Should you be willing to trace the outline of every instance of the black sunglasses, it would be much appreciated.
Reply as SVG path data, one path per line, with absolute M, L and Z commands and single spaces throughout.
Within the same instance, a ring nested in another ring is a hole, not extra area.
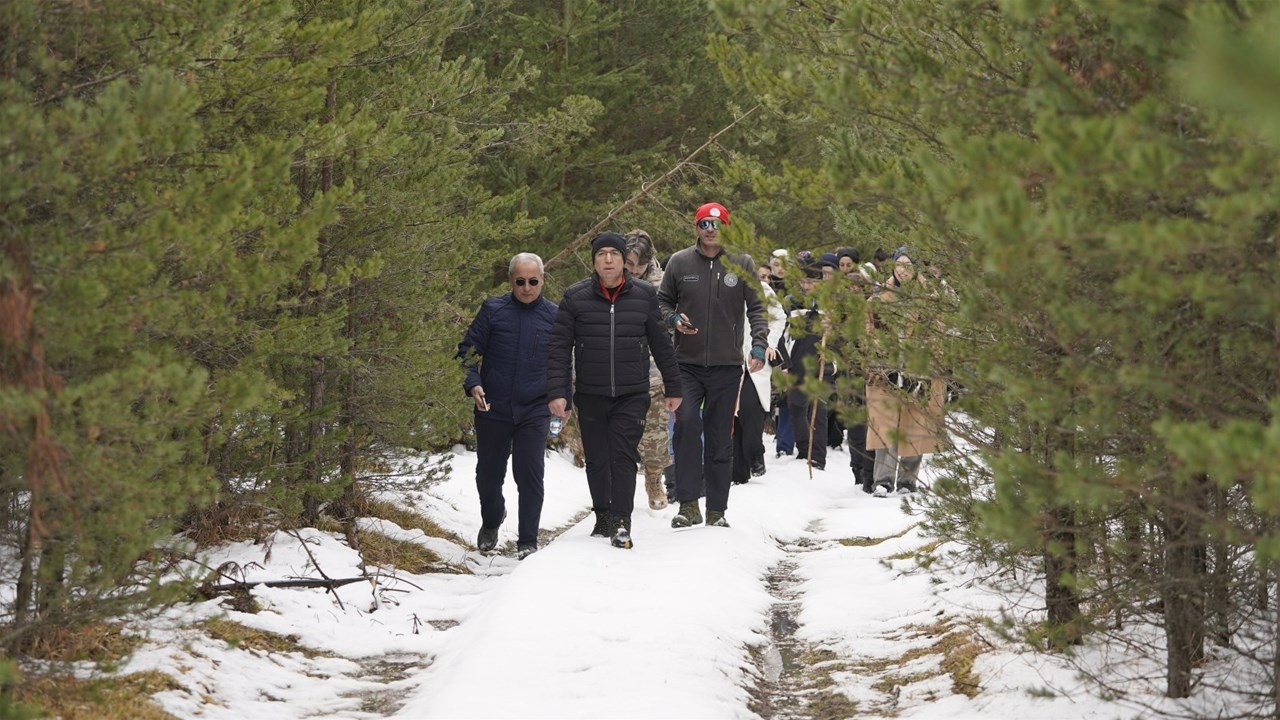
M 709 229 L 721 227 L 722 221 L 707 218 L 697 222 L 697 227 L 704 230 Z
M 527 284 L 536 287 L 540 283 L 539 279 L 535 277 L 526 279 L 526 278 L 521 277 L 515 279 L 515 285 L 522 287 Z

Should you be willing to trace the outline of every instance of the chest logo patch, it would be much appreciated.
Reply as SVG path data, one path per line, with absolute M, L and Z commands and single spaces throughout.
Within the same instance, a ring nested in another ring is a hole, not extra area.
M 681 282 L 697 282 L 700 278 L 696 275 L 690 275 L 684 276 L 681 280 Z
M 729 272 L 724 276 L 724 285 L 731 288 L 738 286 L 740 279 L 735 273 Z

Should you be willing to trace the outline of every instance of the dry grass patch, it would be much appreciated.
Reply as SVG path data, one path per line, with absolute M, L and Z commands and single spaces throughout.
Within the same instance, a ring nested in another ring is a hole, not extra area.
M 977 696 L 981 689 L 979 679 L 973 668 L 975 659 L 984 652 L 984 646 L 976 640 L 976 636 L 971 630 L 964 629 L 951 632 L 935 645 L 944 656 L 941 665 L 943 670 L 951 676 L 953 692 L 972 698 Z
M 152 695 L 167 690 L 181 689 L 181 685 L 167 675 L 156 670 L 122 676 L 81 681 L 69 676 L 46 677 L 20 682 L 15 689 L 15 697 L 19 702 L 40 707 L 47 716 L 70 720 L 177 720 L 174 716 L 165 712 L 151 699 Z
M 124 635 L 122 626 L 107 622 L 100 621 L 79 625 L 74 624 L 43 627 L 30 640 L 23 653 L 30 658 L 58 662 L 90 661 L 100 665 L 108 665 L 128 657 L 141 642 L 143 638 Z
M 858 704 L 842 694 L 827 692 L 821 692 L 809 700 L 806 706 L 806 717 L 815 720 L 842 720 L 857 717 L 858 713 Z
M 886 559 L 892 561 L 898 561 L 905 560 L 931 555 L 939 547 L 947 541 L 940 539 L 936 539 L 913 549 L 906 550 L 887 557 Z
M 443 562 L 438 554 L 420 544 L 409 541 L 395 539 L 381 533 L 365 531 L 360 534 L 360 552 L 366 563 L 381 567 L 391 567 L 414 574 L 422 574 L 443 569 Z M 458 568 L 447 568 L 456 572 Z
M 859 658 L 849 663 L 850 669 L 860 671 L 859 674 L 868 675 L 877 675 L 882 674 L 901 664 L 901 660 L 897 658 Z
M 283 519 L 280 514 L 265 507 L 248 503 L 219 502 L 189 514 L 185 520 L 188 536 L 201 548 L 218 546 L 243 541 L 261 542 L 274 531 L 282 527 Z
M 842 545 L 848 547 L 868 547 L 877 545 L 885 541 L 887 538 L 875 538 L 864 536 L 859 537 L 847 538 L 838 538 L 837 542 Z
M 427 536 L 445 539 L 465 547 L 467 543 L 461 538 L 454 534 L 445 530 L 435 522 L 425 516 L 403 508 L 390 502 L 364 497 L 355 500 L 354 509 L 361 516 L 385 519 L 407 530 L 416 529 L 421 531 Z
M 797 665 L 802 668 L 803 679 L 802 683 L 807 687 L 818 691 L 822 691 L 835 685 L 832 675 L 837 672 L 849 670 L 848 662 L 840 658 L 832 651 L 821 648 L 809 648 L 797 656 Z M 819 692 L 819 696 L 829 693 Z
M 912 528 L 908 527 L 895 534 L 877 538 L 863 536 L 848 538 L 841 538 L 836 541 L 842 545 L 852 547 L 865 547 L 877 545 L 892 539 L 904 537 Z
M 938 638 L 930 646 L 909 650 L 890 664 L 900 666 L 921 658 L 933 655 L 941 655 L 939 663 L 941 672 L 949 675 L 952 681 L 952 692 L 972 698 L 980 692 L 980 681 L 973 669 L 974 661 L 984 650 L 983 644 L 977 641 L 974 633 L 966 628 L 956 628 L 954 624 L 946 621 L 941 621 L 929 626 L 913 626 L 907 629 L 916 631 L 916 637 Z M 876 684 L 877 689 L 887 692 L 895 685 L 905 685 L 925 680 L 940 674 L 935 672 L 927 672 L 904 676 L 889 676 Z
M 255 629 L 234 621 L 222 619 L 211 619 L 197 624 L 198 628 L 214 639 L 222 641 L 234 648 L 267 653 L 285 653 L 296 652 L 310 658 L 321 654 L 302 645 L 298 635 L 286 635 Z

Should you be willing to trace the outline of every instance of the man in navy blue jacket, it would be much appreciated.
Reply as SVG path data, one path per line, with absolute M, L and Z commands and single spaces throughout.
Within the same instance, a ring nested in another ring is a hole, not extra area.
M 596 518 L 592 536 L 610 537 L 613 546 L 629 550 L 633 545 L 630 533 L 639 456 L 638 446 L 644 431 L 650 400 L 650 354 L 662 373 L 666 408 L 673 413 L 681 404 L 681 382 L 671 342 L 659 312 L 655 288 L 648 282 L 633 277 L 625 268 L 626 240 L 615 232 L 597 234 L 592 243 L 594 274 L 567 289 L 560 303 L 548 352 L 547 387 L 551 414 L 567 417 L 571 369 L 576 377 L 571 399 L 577 407 L 589 489 Z
M 496 548 L 499 528 L 506 515 L 502 490 L 509 458 L 514 458 L 513 474 L 519 495 L 518 556 L 521 560 L 537 550 L 537 536 L 544 495 L 544 461 L 550 414 L 547 406 L 546 363 L 548 342 L 558 307 L 543 297 L 544 271 L 542 258 L 529 252 L 514 255 L 509 265 L 510 293 L 485 300 L 457 349 L 468 370 L 463 389 L 474 401 L 477 454 L 476 480 L 481 506 L 482 523 L 476 546 L 484 553 Z

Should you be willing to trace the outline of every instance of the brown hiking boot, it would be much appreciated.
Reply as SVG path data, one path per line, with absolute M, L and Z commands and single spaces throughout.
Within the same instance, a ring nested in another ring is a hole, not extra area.
M 646 476 L 645 489 L 648 496 L 649 506 L 651 510 L 661 510 L 666 508 L 668 504 L 667 495 L 661 476 L 653 477 Z

